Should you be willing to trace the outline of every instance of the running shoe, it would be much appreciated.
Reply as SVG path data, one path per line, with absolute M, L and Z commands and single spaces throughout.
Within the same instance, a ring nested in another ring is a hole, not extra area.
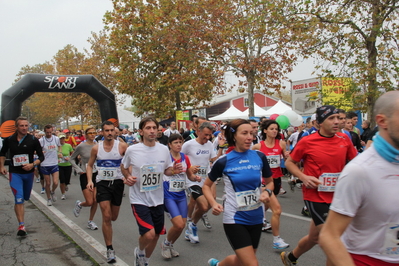
M 63 195 L 62 193 L 61 200 L 66 200 L 66 197 L 64 193 Z
M 70 190 L 69 189 L 68 185 L 66 185 L 65 190 L 66 191 Z
M 265 220 L 264 221 L 262 228 L 262 232 L 267 232 L 267 231 L 272 229 L 272 227 L 270 223 Z
M 45 188 L 42 188 L 40 194 L 44 194 L 45 192 Z
M 167 259 L 171 259 L 172 257 L 171 251 L 170 248 L 170 244 L 168 245 L 166 245 L 164 241 L 162 241 L 161 246 L 161 254 L 163 258 Z
M 217 266 L 219 262 L 217 259 L 212 258 L 208 260 L 208 265 L 211 266 Z
M 53 200 L 49 199 L 47 201 L 47 206 L 52 206 L 52 201 Z
M 73 212 L 76 218 L 77 217 L 78 217 L 82 208 L 80 205 L 81 201 L 79 200 L 78 199 L 75 203 L 75 208 L 74 206 Z
M 115 251 L 110 249 L 108 249 L 107 252 L 107 263 L 115 263 L 116 261 Z
M 293 266 L 297 264 L 297 261 L 293 262 L 289 260 L 288 255 L 289 257 L 290 252 L 281 252 L 280 256 L 282 261 L 285 266 Z
M 18 229 L 17 236 L 22 236 L 22 237 L 27 235 L 27 233 L 24 225 L 19 225 Z
M 281 187 L 279 191 L 279 194 L 277 195 L 283 195 L 287 193 L 287 192 Z
M 172 257 L 179 257 L 179 252 L 178 252 L 174 249 L 173 244 L 170 244 L 170 249 Z
M 139 250 L 137 246 L 134 251 L 135 257 L 135 266 L 146 266 L 147 263 L 145 261 L 145 255 L 143 254 L 139 254 Z
M 36 181 L 36 183 L 40 183 L 40 178 L 37 178 Z
M 295 187 L 295 181 L 292 179 L 288 181 L 289 187 L 290 185 L 290 189 L 293 193 L 295 190 L 294 191 Z
M 57 195 L 56 197 L 55 192 L 51 192 L 51 196 L 52 202 L 56 202 L 57 200 Z
M 98 227 L 93 221 L 89 221 L 87 227 L 92 230 L 97 230 L 98 228 Z
M 192 222 L 188 225 L 188 227 L 186 231 L 186 235 L 187 235 L 190 242 L 196 244 L 194 243 L 199 243 L 199 238 L 197 232 L 197 226 L 194 226 Z M 186 238 L 187 240 L 187 237 Z
M 201 219 L 202 221 L 204 226 L 208 229 L 212 229 L 212 226 L 209 221 L 207 214 L 205 213 L 206 214 L 202 215 Z
M 273 241 L 273 248 L 276 249 L 284 249 L 290 246 L 289 245 L 289 244 L 284 242 L 284 240 L 283 239 L 279 237 L 277 241 Z
M 303 215 L 309 217 L 311 217 L 309 210 L 307 208 L 303 207 L 301 213 Z

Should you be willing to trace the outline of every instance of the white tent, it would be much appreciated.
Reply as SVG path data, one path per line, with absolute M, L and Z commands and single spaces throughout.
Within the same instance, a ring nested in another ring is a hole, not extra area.
M 135 116 L 133 112 L 126 110 L 120 107 L 117 107 L 117 108 L 119 123 L 120 124 L 129 126 L 129 129 L 138 128 L 139 123 L 141 119 L 140 118 Z
M 282 115 L 285 111 L 290 110 L 292 110 L 293 109 L 289 106 L 285 104 L 280 100 L 276 103 L 276 104 L 266 111 L 266 115 L 263 116 L 268 116 L 268 117 L 272 115 L 273 114 L 277 114 Z
M 267 111 L 264 109 L 260 107 L 255 103 L 254 104 L 254 116 L 257 117 L 267 116 Z M 249 108 L 242 113 L 244 113 L 246 117 L 244 118 L 248 119 L 249 112 Z
M 212 121 L 221 120 L 219 121 L 227 120 L 231 120 L 239 118 L 242 118 L 247 119 L 249 115 L 245 115 L 244 112 L 243 112 L 239 110 L 234 106 L 232 105 L 231 107 L 221 114 L 214 117 L 209 118 L 209 120 L 214 120 Z

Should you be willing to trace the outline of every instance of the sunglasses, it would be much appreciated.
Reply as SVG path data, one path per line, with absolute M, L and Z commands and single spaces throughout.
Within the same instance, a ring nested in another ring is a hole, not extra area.
M 96 135 L 96 132 L 88 132 L 85 134 L 90 135 Z

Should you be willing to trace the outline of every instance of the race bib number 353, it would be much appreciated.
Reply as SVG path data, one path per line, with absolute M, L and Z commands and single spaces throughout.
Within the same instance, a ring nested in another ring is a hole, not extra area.
M 162 179 L 163 173 L 158 169 L 158 165 L 154 164 L 152 165 L 145 165 L 140 168 L 140 192 L 147 192 L 156 190 L 160 188 L 161 186 Z

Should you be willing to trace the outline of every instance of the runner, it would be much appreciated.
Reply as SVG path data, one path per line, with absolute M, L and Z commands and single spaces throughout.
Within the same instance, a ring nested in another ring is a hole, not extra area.
M 375 120 L 379 128 L 379 132 L 375 138 L 372 146 L 349 163 L 344 169 L 339 178 L 327 221 L 320 234 L 320 244 L 327 255 L 329 261 L 335 265 L 341 265 L 350 266 L 354 265 L 373 266 L 379 266 L 398 265 L 399 261 L 398 252 L 398 233 L 399 211 L 397 207 L 399 190 L 399 175 L 399 91 L 392 91 L 382 95 L 376 102 L 374 108 Z
M 281 237 L 279 232 L 281 211 L 281 206 L 277 199 L 281 185 L 281 178 L 283 175 L 280 165 L 281 157 L 288 157 L 289 153 L 286 150 L 286 143 L 280 140 L 280 128 L 278 123 L 274 120 L 267 120 L 261 124 L 262 141 L 251 148 L 254 150 L 258 150 L 265 154 L 272 172 L 273 181 L 274 185 L 273 194 L 271 195 L 269 203 L 265 207 L 265 212 L 270 207 L 272 211 L 271 226 L 273 237 L 273 249 L 283 249 L 289 247 L 289 244 L 285 243 Z M 264 213 L 264 217 L 266 217 L 266 213 Z
M 76 201 L 75 206 L 73 210 L 74 216 L 79 217 L 82 207 L 90 207 L 90 212 L 87 227 L 92 230 L 97 230 L 98 227 L 93 221 L 97 208 L 97 202 L 96 198 L 97 192 L 96 184 L 97 170 L 94 163 L 93 165 L 92 180 L 94 186 L 92 191 L 87 188 L 87 177 L 86 170 L 89 159 L 91 154 L 91 150 L 95 144 L 94 140 L 96 136 L 96 132 L 94 127 L 88 127 L 85 131 L 86 140 L 82 144 L 78 145 L 76 149 L 72 155 L 70 160 L 75 170 L 80 176 L 80 183 L 81 189 L 85 199 L 84 203 L 79 200 Z M 77 165 L 75 160 L 79 155 L 81 159 L 79 164 L 81 165 Z
M 101 141 L 92 148 L 89 161 L 86 168 L 87 180 L 87 188 L 94 193 L 95 186 L 97 189 L 96 197 L 102 213 L 102 230 L 107 250 L 107 262 L 112 263 L 116 262 L 115 252 L 112 245 L 112 221 L 116 221 L 118 217 L 124 189 L 124 185 L 122 180 L 123 176 L 120 169 L 121 161 L 127 148 L 127 143 L 115 140 L 115 125 L 110 121 L 104 121 L 101 126 L 104 138 L 104 141 Z M 96 163 L 98 173 L 96 179 L 96 187 L 93 182 L 94 163 Z
M 199 243 L 199 239 L 197 231 L 197 222 L 204 217 L 202 217 L 211 207 L 202 192 L 202 187 L 210 169 L 210 162 L 213 162 L 217 157 L 216 153 L 211 142 L 209 140 L 214 128 L 209 122 L 203 122 L 199 127 L 197 133 L 197 137 L 184 143 L 182 150 L 183 153 L 189 156 L 193 169 L 194 173 L 199 175 L 203 180 L 199 183 L 187 180 L 187 186 L 191 195 L 189 204 L 188 215 L 191 219 L 188 224 L 185 234 L 185 238 L 192 243 Z M 207 216 L 204 224 L 207 228 Z
M 228 142 L 229 146 L 234 146 L 234 150 L 227 154 L 220 157 L 214 164 L 208 178 L 203 187 L 203 191 L 206 198 L 212 206 L 214 215 L 218 215 L 224 211 L 223 224 L 226 235 L 236 255 L 230 255 L 220 262 L 216 259 L 212 258 L 207 263 L 212 266 L 258 265 L 256 254 L 260 238 L 263 216 L 263 212 L 261 204 L 269 202 L 272 192 L 273 184 L 271 178 L 272 174 L 266 156 L 261 152 L 250 150 L 253 139 L 253 135 L 252 128 L 249 122 L 243 119 L 235 119 L 227 126 L 225 135 Z M 225 184 L 226 194 L 226 199 L 224 207 L 216 201 L 211 190 L 212 183 L 222 176 Z M 262 180 L 262 176 L 265 180 L 266 188 L 261 188 Z
M 142 139 L 141 143 L 129 147 L 123 160 L 121 167 L 124 178 L 124 183 L 130 186 L 129 191 L 131 207 L 138 226 L 140 235 L 139 240 L 139 246 L 134 249 L 136 261 L 136 266 L 148 266 L 150 258 L 155 248 L 160 234 L 165 234 L 164 219 L 164 199 L 162 175 L 172 176 L 183 172 L 182 163 L 172 163 L 171 157 L 167 147 L 157 142 L 156 143 L 157 131 L 159 125 L 156 119 L 152 117 L 146 117 L 141 120 L 139 124 L 139 131 Z
M 8 152 L 11 159 L 9 167 L 9 180 L 10 186 L 15 198 L 15 204 L 14 209 L 19 225 L 17 235 L 20 236 L 26 236 L 27 234 L 24 222 L 24 201 L 29 200 L 33 185 L 34 175 L 34 167 L 44 160 L 44 156 L 39 141 L 33 136 L 28 134 L 29 123 L 26 117 L 18 117 L 15 121 L 16 132 L 11 136 L 5 139 L 4 140 L 0 153 L 0 173 L 6 176 L 7 172 L 5 165 L 5 157 Z M 33 158 L 35 151 L 39 158 L 35 160 Z
M 47 199 L 47 205 L 52 206 L 54 202 L 56 202 L 57 198 L 55 194 L 56 189 L 59 183 L 59 175 L 58 158 L 62 156 L 62 152 L 59 137 L 52 135 L 53 128 L 52 125 L 46 125 L 44 129 L 45 135 L 39 141 L 44 153 L 45 159 L 40 165 L 40 170 L 43 174 L 45 182 L 45 188 Z
M 286 164 L 289 171 L 303 181 L 303 194 L 305 203 L 311 214 L 312 219 L 308 235 L 302 238 L 292 252 L 281 252 L 281 258 L 284 265 L 295 265 L 298 258 L 317 244 L 319 233 L 325 221 L 334 192 L 336 180 L 346 163 L 356 156 L 356 151 L 348 137 L 339 131 L 339 115 L 337 110 L 334 106 L 328 105 L 317 108 L 316 113 L 317 122 L 321 129 L 315 133 L 301 139 L 297 144 L 294 150 L 288 158 Z M 303 160 L 304 169 L 303 172 L 299 169 L 296 163 L 300 161 Z
M 181 163 L 183 172 L 182 173 L 171 176 L 164 175 L 163 179 L 165 211 L 168 213 L 172 223 L 172 226 L 168 232 L 166 238 L 161 244 L 161 254 L 166 259 L 179 256 L 179 253 L 174 249 L 173 245 L 181 234 L 185 226 L 187 218 L 187 200 L 185 192 L 186 177 L 193 181 L 201 182 L 201 177 L 192 174 L 190 161 L 188 157 L 181 152 L 183 141 L 183 137 L 179 134 L 171 134 L 169 137 L 169 145 L 172 162 Z
M 70 161 L 70 157 L 73 151 L 72 145 L 65 143 L 65 134 L 60 133 L 58 137 L 60 140 L 62 156 L 58 158 L 59 176 L 60 180 L 61 200 L 66 200 L 65 192 L 66 192 L 70 183 L 71 176 L 72 172 L 72 165 Z

